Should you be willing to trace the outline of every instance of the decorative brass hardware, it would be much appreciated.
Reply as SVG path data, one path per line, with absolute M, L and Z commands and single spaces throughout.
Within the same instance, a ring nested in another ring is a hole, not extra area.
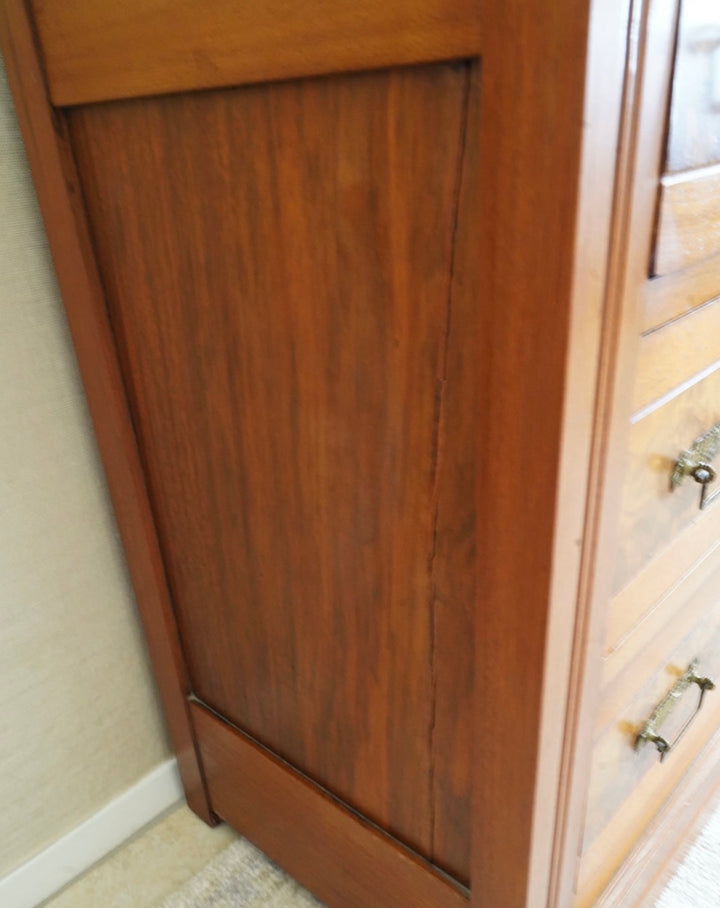
M 698 660 L 694 660 L 656 707 L 637 735 L 635 742 L 635 750 L 639 751 L 646 742 L 654 743 L 659 753 L 661 762 L 670 751 L 679 741 L 697 714 L 701 707 L 706 692 L 715 688 L 715 684 L 710 678 L 697 675 Z M 670 742 L 659 734 L 660 727 L 665 721 L 684 692 L 692 684 L 698 685 L 700 692 L 697 706 L 694 712 L 680 730 L 674 741 Z
M 675 465 L 670 482 L 670 490 L 677 488 L 686 476 L 691 476 L 701 487 L 699 507 L 702 511 L 711 504 L 720 494 L 720 488 L 711 495 L 707 496 L 707 486 L 716 479 L 716 471 L 710 466 L 710 462 L 720 450 L 720 424 L 719 422 L 694 441 L 689 449 L 681 452 Z

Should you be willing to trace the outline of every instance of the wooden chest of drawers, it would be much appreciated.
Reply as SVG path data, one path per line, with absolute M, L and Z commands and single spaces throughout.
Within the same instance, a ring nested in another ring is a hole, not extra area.
M 230 821 L 332 907 L 367 908 L 560 908 L 643 904 L 720 776 L 720 697 L 708 679 L 720 678 L 720 502 L 700 510 L 700 485 L 689 475 L 670 489 L 677 458 L 720 421 L 720 130 L 716 16 L 697 0 L 509 0 L 375 0 L 200 4 L 195 0 L 0 0 L 0 37 L 127 557 L 189 803 L 207 822 Z
M 634 145 L 627 187 L 629 253 L 617 311 L 619 327 L 609 439 L 618 457 L 605 476 L 618 487 L 605 511 L 610 537 L 598 566 L 608 572 L 602 584 L 605 603 L 592 618 L 599 638 L 604 640 L 600 670 L 592 676 L 597 687 L 590 743 L 590 769 L 576 904 L 636 904 L 672 845 L 684 833 L 692 791 L 710 790 L 717 771 L 720 704 L 709 688 L 678 683 L 691 664 L 700 680 L 720 675 L 720 512 L 699 507 L 701 486 L 687 475 L 676 485 L 670 481 L 680 454 L 708 432 L 714 440 L 720 415 L 720 246 L 715 235 L 720 201 L 713 182 L 717 156 L 714 146 L 712 60 L 720 19 L 707 5 L 691 1 L 679 5 L 651 3 L 637 22 L 642 39 L 638 77 L 626 106 L 630 119 L 627 140 Z M 632 746 L 654 713 L 663 729 L 650 728 L 661 740 Z

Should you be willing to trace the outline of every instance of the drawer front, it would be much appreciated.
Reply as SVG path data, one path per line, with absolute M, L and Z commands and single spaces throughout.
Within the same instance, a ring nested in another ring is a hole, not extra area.
M 720 691 L 706 690 L 699 710 L 701 687 L 685 674 L 692 665 L 699 676 L 720 677 L 720 506 L 700 510 L 700 486 L 688 475 L 671 489 L 671 478 L 679 456 L 720 421 L 720 242 L 720 221 L 713 201 L 720 193 L 717 147 L 694 145 L 685 113 L 691 106 L 687 91 L 700 86 L 691 70 L 695 57 L 687 35 L 708 5 L 699 0 L 685 0 L 664 6 L 649 4 L 644 75 L 647 94 L 641 94 L 634 193 L 635 237 L 647 229 L 641 264 L 632 263 L 623 303 L 624 352 L 618 383 L 625 393 L 614 400 L 618 430 L 613 444 L 626 455 L 623 466 L 613 462 L 612 478 L 618 476 L 619 513 L 611 514 L 614 554 L 610 554 L 604 654 L 594 723 L 576 907 L 635 904 L 618 900 L 629 879 L 653 871 L 651 855 L 660 840 L 655 831 L 672 806 L 680 802 L 720 737 Z M 636 747 L 639 733 L 652 717 L 655 740 Z M 668 131 L 662 102 L 668 78 L 672 89 Z M 705 124 L 705 100 L 698 96 L 690 100 Z M 659 170 L 662 141 L 669 141 Z M 615 508 L 614 488 L 607 496 Z M 670 40 L 675 21 L 680 31 Z
M 665 721 L 658 724 L 658 733 L 672 743 L 686 724 L 686 730 L 662 762 L 657 747 L 648 741 L 637 751 L 634 746 L 639 732 L 691 663 L 697 659 L 698 674 L 720 680 L 720 566 L 694 590 L 691 576 L 687 582 L 691 591 L 685 600 L 687 613 L 696 617 L 690 630 L 679 630 L 682 622 L 671 621 L 658 636 L 636 654 L 629 666 L 638 671 L 621 671 L 616 685 L 603 692 L 595 738 L 584 835 L 580 885 L 580 903 L 590 905 L 608 883 L 652 819 L 715 733 L 720 722 L 720 689 L 706 692 L 701 710 L 696 713 L 700 688 L 692 683 L 677 698 Z M 626 695 L 618 707 L 616 702 L 605 703 L 606 697 L 618 699 L 618 686 L 624 682 Z
M 712 506 L 704 512 L 699 509 L 699 486 L 688 477 L 675 490 L 671 490 L 670 480 L 675 462 L 681 451 L 688 448 L 698 436 L 720 421 L 720 359 L 708 374 L 692 383 L 678 394 L 632 423 L 629 435 L 629 451 L 622 492 L 619 539 L 615 562 L 614 587 L 616 592 L 622 589 L 653 559 L 662 553 L 663 559 L 674 558 L 674 553 L 668 549 L 690 525 L 702 521 L 709 525 L 713 521 Z M 707 545 L 716 537 L 717 532 L 708 528 Z M 713 339 L 716 349 L 720 354 L 719 330 Z M 678 576 L 687 565 L 679 562 L 676 567 Z M 720 306 L 715 305 L 716 313 L 720 318 Z
M 633 419 L 637 421 L 679 394 L 686 387 L 696 382 L 717 368 L 720 355 L 720 305 L 715 297 L 684 316 L 660 328 L 646 333 L 640 340 L 637 368 L 632 407 Z M 718 274 L 715 292 L 720 291 L 720 274 Z
M 720 196 L 720 85 L 716 74 L 718 50 L 720 46 L 720 10 L 717 5 L 703 0 L 683 0 L 680 11 L 664 173 L 660 186 L 657 221 L 654 273 L 659 274 L 680 270 L 720 251 L 720 218 L 718 204 Z

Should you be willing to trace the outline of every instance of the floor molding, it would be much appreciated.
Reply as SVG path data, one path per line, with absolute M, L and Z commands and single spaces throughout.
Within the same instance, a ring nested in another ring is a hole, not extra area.
M 53 895 L 183 798 L 183 792 L 175 759 L 168 759 L 92 816 L 41 852 L 0 880 L 0 904 L 5 908 L 33 908 Z

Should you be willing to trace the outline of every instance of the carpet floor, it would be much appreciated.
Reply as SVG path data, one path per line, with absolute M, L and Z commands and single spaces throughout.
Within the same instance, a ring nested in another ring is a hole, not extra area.
M 716 807 L 697 838 L 687 852 L 659 898 L 656 902 L 654 908 L 720 908 L 720 807 Z
M 161 902 L 159 908 L 271 908 L 321 908 L 321 904 L 297 883 L 276 866 L 260 851 L 244 839 L 240 839 L 228 847 L 215 858 L 199 873 L 180 889 Z
M 321 908 L 320 903 L 249 843 L 242 839 L 231 844 L 185 885 L 161 902 L 160 908 Z M 654 908 L 720 908 L 720 807 L 718 807 L 685 855 L 662 893 L 655 903 Z

